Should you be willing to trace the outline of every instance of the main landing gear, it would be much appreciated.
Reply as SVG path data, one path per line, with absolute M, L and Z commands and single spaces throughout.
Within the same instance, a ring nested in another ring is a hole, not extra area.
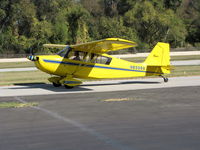
M 54 87 L 59 87 L 63 85 L 66 89 L 71 89 L 81 84 L 82 82 L 79 80 L 73 78 L 73 77 L 69 75 L 65 77 L 60 77 L 56 76 L 50 77 L 48 80 L 52 83 Z
M 62 86 L 62 84 L 58 84 L 54 82 L 52 83 L 54 87 L 58 87 Z M 71 89 L 75 87 L 73 86 L 71 86 L 65 85 L 63 86 L 67 89 Z
M 163 78 L 164 82 L 168 82 L 169 79 L 168 78 L 163 76 L 164 75 L 159 75 Z

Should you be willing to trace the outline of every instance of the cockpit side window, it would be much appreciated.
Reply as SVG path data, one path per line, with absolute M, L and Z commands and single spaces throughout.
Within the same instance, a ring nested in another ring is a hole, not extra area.
M 103 56 L 99 56 L 98 58 L 97 56 L 97 63 L 108 65 L 110 64 L 111 60 L 111 58 Z
M 57 54 L 60 55 L 62 57 L 63 57 L 73 60 L 82 61 L 92 63 L 96 63 L 108 65 L 111 63 L 112 59 L 112 58 L 104 56 L 97 54 L 91 53 L 80 51 L 75 50 L 70 48 L 66 48 L 64 49 Z
M 64 57 L 67 51 L 68 50 L 64 49 L 60 51 L 56 54 L 62 57 Z
M 96 63 L 108 65 L 111 63 L 112 58 L 104 56 L 99 55 L 97 54 L 93 54 L 92 52 L 91 57 L 91 61 L 92 63 Z
M 90 55 L 90 59 L 89 59 L 91 63 L 96 63 L 96 60 L 98 56 L 97 54 L 91 53 Z
M 66 57 L 66 56 L 69 52 L 70 50 L 71 52 L 71 48 L 68 46 L 67 46 L 62 50 L 60 51 L 56 54 L 62 57 Z
M 73 60 L 84 61 L 86 56 L 87 56 L 87 53 L 86 52 L 73 50 L 69 52 L 67 56 L 67 58 Z

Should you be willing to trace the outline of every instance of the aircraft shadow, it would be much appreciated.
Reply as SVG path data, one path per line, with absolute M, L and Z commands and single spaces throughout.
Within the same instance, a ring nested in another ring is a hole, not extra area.
M 36 89 L 38 88 L 47 90 L 55 92 L 66 92 L 70 91 L 68 92 L 77 91 L 91 91 L 91 89 L 80 87 L 79 86 L 75 88 L 71 89 L 67 89 L 62 86 L 60 87 L 55 87 L 51 84 L 41 83 L 16 83 L 18 84 L 13 84 L 17 86 L 18 87 L 10 87 L 13 89 Z
M 53 84 L 39 83 L 41 82 L 33 83 L 17 83 L 13 85 L 15 85 L 18 87 L 9 87 L 12 89 L 36 89 L 38 88 L 47 90 L 55 92 L 64 92 L 81 91 L 91 91 L 93 90 L 86 87 L 101 86 L 115 85 L 130 84 L 160 84 L 161 82 L 144 81 L 126 81 L 124 82 L 109 83 L 91 84 L 93 83 L 89 84 L 84 84 L 76 87 L 72 89 L 67 89 L 62 86 L 60 87 L 55 87 L 51 85 Z
M 158 82 L 146 81 L 125 81 L 127 82 L 122 82 L 110 83 L 106 83 L 100 84 L 102 83 L 98 84 L 85 84 L 79 86 L 100 86 L 113 85 L 128 84 L 159 84 L 162 82 Z

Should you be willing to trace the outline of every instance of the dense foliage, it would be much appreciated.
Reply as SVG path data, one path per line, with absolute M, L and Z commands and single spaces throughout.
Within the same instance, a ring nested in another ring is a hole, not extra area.
M 123 38 L 137 42 L 140 48 L 148 48 L 155 44 L 157 41 L 169 42 L 172 47 L 183 47 L 189 45 L 196 46 L 200 46 L 200 1 L 196 0 L 0 0 L 0 53 L 29 53 L 30 49 L 38 50 L 42 50 L 42 44 L 47 43 L 74 44 L 111 37 Z

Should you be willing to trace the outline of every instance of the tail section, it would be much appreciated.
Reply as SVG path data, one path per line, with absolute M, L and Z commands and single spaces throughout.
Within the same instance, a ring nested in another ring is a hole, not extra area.
M 154 48 L 145 61 L 146 64 L 150 66 L 169 66 L 170 64 L 169 46 L 169 44 L 168 43 L 164 43 L 158 42 L 158 43 Z
M 166 43 L 158 42 L 157 44 L 147 58 L 144 63 L 146 64 L 149 71 L 153 70 L 157 70 L 158 71 L 159 69 L 160 74 L 169 74 L 170 72 L 170 48 L 168 43 Z

